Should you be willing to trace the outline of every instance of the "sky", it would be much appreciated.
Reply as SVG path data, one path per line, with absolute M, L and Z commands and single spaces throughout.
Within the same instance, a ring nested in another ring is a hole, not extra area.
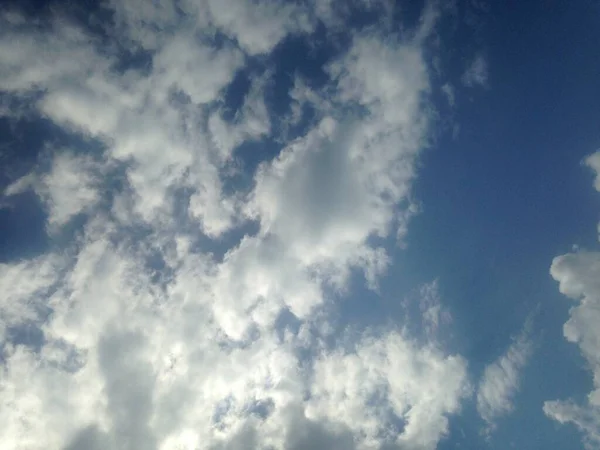
M 299 450 L 600 449 L 600 122 L 600 3 L 595 1 L 379 0 L 113 0 L 78 2 L 27 0 L 0 3 L 0 448 L 8 450 Z

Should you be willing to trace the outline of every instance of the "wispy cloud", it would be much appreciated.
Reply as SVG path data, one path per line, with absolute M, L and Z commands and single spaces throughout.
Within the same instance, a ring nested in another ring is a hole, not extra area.
M 522 371 L 531 355 L 533 347 L 529 334 L 529 327 L 527 324 L 525 329 L 515 338 L 504 354 L 486 367 L 478 387 L 477 396 L 477 410 L 488 426 L 487 433 L 495 428 L 497 420 L 511 412 L 514 407 L 515 397 L 519 390 Z

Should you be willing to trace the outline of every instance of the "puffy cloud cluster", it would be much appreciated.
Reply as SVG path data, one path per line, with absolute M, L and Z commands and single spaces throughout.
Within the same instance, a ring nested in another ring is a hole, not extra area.
M 266 99 L 269 71 L 254 79 L 234 121 L 226 119 L 224 93 L 241 68 L 264 59 L 288 35 L 313 32 L 321 10 L 282 2 L 129 0 L 113 2 L 114 20 L 101 38 L 56 16 L 41 26 L 13 13 L 3 15 L 0 36 L 0 89 L 4 95 L 27 99 L 42 117 L 95 145 L 48 147 L 44 154 L 52 163 L 39 166 L 4 189 L 4 196 L 19 202 L 19 193 L 32 188 L 45 206 L 51 236 L 79 217 L 85 223 L 68 244 L 33 259 L 0 264 L 0 336 L 2 343 L 0 374 L 0 446 L 4 449 L 269 449 L 434 448 L 448 430 L 448 415 L 457 412 L 467 391 L 466 361 L 443 351 L 432 333 L 423 341 L 398 328 L 361 333 L 356 342 L 341 343 L 332 338 L 325 305 L 333 304 L 332 292 L 346 292 L 352 272 L 361 271 L 371 287 L 389 264 L 388 252 L 376 242 L 404 227 L 413 210 L 409 197 L 416 159 L 428 137 L 428 70 L 423 55 L 423 32 L 416 39 L 402 40 L 367 32 L 352 34 L 349 47 L 327 64 L 328 87 L 311 91 L 299 78 L 291 95 L 297 106 L 286 120 L 310 103 L 316 117 L 300 137 L 282 144 L 277 156 L 261 162 L 249 187 L 236 187 L 235 162 L 245 143 L 275 136 Z M 142 68 L 127 64 L 135 51 L 147 56 L 150 62 Z M 25 328 L 37 331 L 33 340 L 22 336 Z
M 544 402 L 544 411 L 548 416 L 562 423 L 573 423 L 583 432 L 586 447 L 591 449 L 600 447 L 600 329 L 598 325 L 600 321 L 600 252 L 582 250 L 556 257 L 552 263 L 550 273 L 559 284 L 560 292 L 576 302 L 570 311 L 570 318 L 563 327 L 565 339 L 578 345 L 593 374 L 594 390 L 588 394 L 586 404 L 580 405 L 571 400 L 556 400 Z M 600 192 L 600 151 L 587 158 L 586 164 L 596 172 L 595 188 Z
M 314 380 L 307 408 L 307 416 L 320 421 L 335 417 L 337 421 L 358 433 L 364 440 L 365 447 L 376 448 L 383 442 L 410 449 L 435 448 L 440 437 L 447 432 L 448 419 L 435 411 L 458 412 L 461 398 L 469 394 L 465 383 L 466 365 L 463 359 L 455 356 L 444 357 L 440 350 L 428 345 L 420 346 L 400 333 L 392 332 L 384 336 L 366 337 L 350 352 L 338 351 L 324 354 L 315 364 Z

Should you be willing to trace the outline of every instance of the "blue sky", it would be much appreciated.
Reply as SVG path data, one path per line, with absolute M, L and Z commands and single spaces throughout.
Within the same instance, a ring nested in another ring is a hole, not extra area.
M 211 449 L 559 449 L 600 449 L 600 252 L 598 248 L 598 206 L 600 186 L 600 57 L 600 6 L 595 2 L 386 1 L 108 0 L 93 6 L 34 1 L 5 3 L 0 9 L 0 414 L 1 449 Z

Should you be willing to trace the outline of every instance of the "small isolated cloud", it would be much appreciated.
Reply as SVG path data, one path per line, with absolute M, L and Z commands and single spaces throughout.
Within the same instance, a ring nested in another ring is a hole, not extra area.
M 470 63 L 467 68 L 463 74 L 461 79 L 464 85 L 468 87 L 481 86 L 486 87 L 488 83 L 488 64 L 486 58 L 482 54 L 478 54 Z
M 561 423 L 573 423 L 583 434 L 586 448 L 593 449 L 600 447 L 600 329 L 598 325 L 600 321 L 600 252 L 581 250 L 556 257 L 551 264 L 550 273 L 559 284 L 560 292 L 574 301 L 575 305 L 570 309 L 570 318 L 564 325 L 563 332 L 566 339 L 578 345 L 592 372 L 594 389 L 587 395 L 587 402 L 580 406 L 571 400 L 553 400 L 544 403 L 544 411 L 547 416 Z M 600 191 L 598 176 L 600 168 L 600 151 L 588 157 L 585 163 L 596 172 L 595 188 Z
M 503 355 L 486 367 L 477 389 L 477 410 L 488 426 L 488 433 L 495 428 L 497 420 L 513 411 L 515 397 L 518 392 L 520 384 L 521 372 L 525 366 L 532 352 L 532 345 L 526 326 L 525 330 L 516 338 Z
M 443 84 L 445 85 L 442 85 L 441 89 L 444 95 L 445 95 L 448 102 L 449 106 L 453 107 L 455 104 L 455 90 L 451 84 L 447 83 Z

